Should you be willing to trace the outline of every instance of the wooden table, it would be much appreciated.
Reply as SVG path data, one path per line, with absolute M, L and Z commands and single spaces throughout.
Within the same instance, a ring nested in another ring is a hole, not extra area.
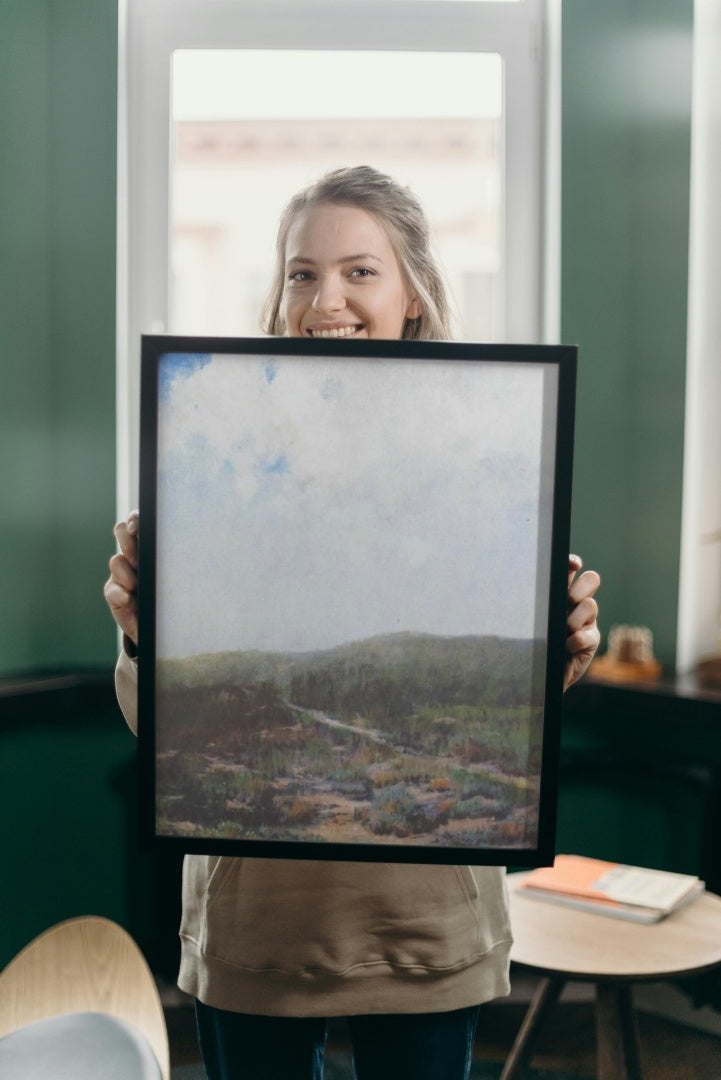
M 526 874 L 508 874 L 514 944 L 510 959 L 542 976 L 501 1076 L 501 1080 L 520 1080 L 531 1058 L 536 1033 L 568 981 L 594 982 L 596 989 L 596 1020 L 599 1080 L 642 1080 L 636 1019 L 633 1008 L 632 984 L 693 975 L 721 966 L 721 898 L 708 891 L 657 924 L 642 924 L 581 911 L 525 897 L 517 885 Z

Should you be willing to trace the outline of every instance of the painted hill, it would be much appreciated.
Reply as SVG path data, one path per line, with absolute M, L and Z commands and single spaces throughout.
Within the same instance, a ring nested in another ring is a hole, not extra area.
M 369 720 L 411 711 L 419 704 L 434 706 L 477 703 L 508 706 L 542 704 L 545 675 L 545 650 L 542 642 L 489 636 L 460 636 L 452 637 L 406 632 L 374 637 L 325 650 L 297 653 L 246 651 L 205 654 L 183 659 L 160 660 L 158 664 L 158 686 L 167 691 L 215 686 L 237 687 L 269 682 L 295 703 L 327 710 L 340 717 L 362 712 Z

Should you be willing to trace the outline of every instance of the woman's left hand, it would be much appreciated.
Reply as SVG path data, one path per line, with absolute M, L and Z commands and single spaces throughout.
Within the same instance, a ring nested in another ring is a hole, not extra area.
M 597 626 L 598 607 L 594 596 L 601 583 L 600 576 L 594 571 L 586 571 L 576 578 L 583 565 L 580 556 L 570 555 L 568 577 L 568 604 L 566 648 L 567 654 L 563 687 L 564 691 L 580 679 L 589 666 L 600 642 L 600 633 Z

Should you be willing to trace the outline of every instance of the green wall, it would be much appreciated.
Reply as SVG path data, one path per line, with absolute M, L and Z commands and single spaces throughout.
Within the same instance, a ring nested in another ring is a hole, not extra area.
M 653 630 L 657 656 L 671 669 L 675 658 L 683 442 L 688 236 L 692 20 L 693 0 L 566 0 L 563 6 L 562 233 L 562 341 L 579 344 L 579 377 L 572 544 L 602 576 L 601 627 L 605 633 L 613 623 L 644 624 Z
M 0 628 L 0 675 L 59 667 L 84 668 L 112 663 L 116 637 L 102 598 L 102 584 L 113 545 L 111 530 L 114 521 L 115 214 L 117 31 L 117 0 L 0 0 L 0 387 L 0 560 L 3 570 Z
M 115 630 L 102 598 L 115 511 L 115 208 L 117 40 L 117 0 L 0 0 L 0 566 L 0 677 L 60 669 L 103 671 L 102 686 L 55 691 L 34 684 L 31 693 L 0 686 L 0 836 L 7 872 L 0 910 L 0 967 L 36 934 L 63 918 L 92 912 L 118 920 L 143 940 L 144 911 L 152 903 L 154 861 L 138 856 L 132 824 L 135 802 L 135 741 L 119 717 L 110 677 L 116 646 Z

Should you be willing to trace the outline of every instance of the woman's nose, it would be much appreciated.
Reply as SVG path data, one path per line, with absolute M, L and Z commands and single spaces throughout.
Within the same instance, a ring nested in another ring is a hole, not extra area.
M 335 275 L 329 275 L 319 278 L 313 304 L 314 309 L 320 313 L 330 313 L 340 311 L 345 305 L 345 298 L 341 280 Z

